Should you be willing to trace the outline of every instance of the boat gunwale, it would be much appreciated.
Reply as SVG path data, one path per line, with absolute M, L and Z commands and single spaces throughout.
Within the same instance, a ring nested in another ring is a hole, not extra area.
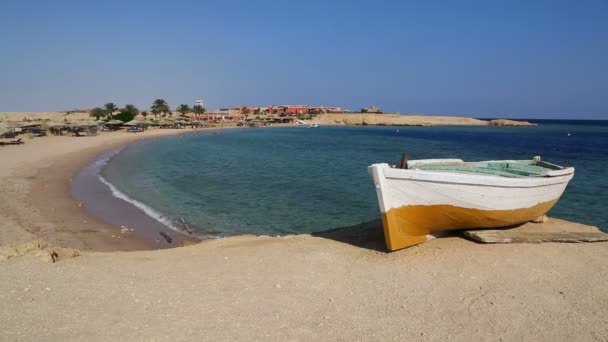
M 571 167 L 564 169 L 572 172 L 566 174 L 553 176 L 510 178 L 510 177 L 495 176 L 484 174 L 471 174 L 459 172 L 439 171 L 435 171 L 415 169 L 402 169 L 392 168 L 389 164 L 383 163 L 371 165 L 369 168 L 377 167 L 381 170 L 384 177 L 390 179 L 395 179 L 407 181 L 419 181 L 450 184 L 477 185 L 512 188 L 510 187 L 539 187 L 568 182 L 574 177 L 574 168 Z

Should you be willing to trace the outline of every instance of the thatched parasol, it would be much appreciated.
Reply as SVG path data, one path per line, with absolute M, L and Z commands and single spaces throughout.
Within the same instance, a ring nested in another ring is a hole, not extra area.
M 50 128 L 51 127 L 64 127 L 68 125 L 68 123 L 64 122 L 58 122 L 48 121 L 50 122 L 46 122 L 45 125 Z
M 66 126 L 71 128 L 78 127 L 87 127 L 98 126 L 98 123 L 93 121 L 75 121 L 67 124 Z
M 111 120 L 105 123 L 105 124 L 110 125 L 119 125 L 123 124 L 123 121 L 115 119 L 113 120 Z
M 33 121 L 31 122 L 22 122 L 18 123 L 18 127 L 24 128 L 29 127 L 39 126 L 43 124 L 42 122 Z
M 136 126 L 143 125 L 144 123 L 140 121 L 133 119 L 135 120 L 132 120 L 128 122 L 123 124 L 125 126 Z

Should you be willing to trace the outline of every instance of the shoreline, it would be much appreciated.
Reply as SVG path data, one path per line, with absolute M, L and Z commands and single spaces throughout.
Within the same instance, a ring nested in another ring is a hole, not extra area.
M 608 336 L 604 318 L 608 313 L 607 267 L 608 243 L 482 244 L 451 235 L 387 254 L 380 221 L 316 233 L 276 237 L 244 235 L 212 240 L 186 247 L 152 250 L 141 238 L 127 234 L 120 239 L 111 237 L 119 228 L 96 222 L 71 198 L 68 180 L 102 153 L 141 139 L 193 132 L 189 130 L 155 130 L 135 137 L 124 132 L 108 133 L 92 138 L 54 137 L 26 140 L 26 144 L 0 150 L 0 244 L 19 244 L 42 238 L 52 246 L 81 248 L 80 255 L 62 256 L 53 264 L 43 250 L 4 246 L 0 247 L 0 293 L 4 310 L 0 310 L 0 331 L 10 340 L 97 340 L 270 340 L 274 341 L 297 340 L 605 340 Z M 553 231 L 563 229 L 588 230 L 592 227 L 552 218 L 546 224 L 528 224 L 532 229 Z M 26 251 L 21 255 L 2 260 L 3 252 Z
M 105 223 L 118 228 L 119 232 L 112 237 L 119 239 L 129 234 L 149 242 L 152 249 L 158 249 L 178 247 L 188 242 L 196 243 L 202 240 L 196 236 L 189 235 L 176 227 L 172 227 L 150 214 L 135 201 L 117 189 L 103 177 L 103 170 L 112 158 L 131 145 L 152 139 L 144 139 L 104 152 L 76 173 L 70 182 L 70 193 L 73 199 L 82 205 L 88 214 Z M 161 232 L 171 237 L 172 241 L 168 241 L 160 234 Z
M 204 129 L 176 129 L 150 130 L 132 135 L 123 131 L 115 132 L 105 132 L 98 136 L 79 138 L 63 136 L 38 138 L 26 140 L 26 144 L 15 149 L 4 149 L 2 157 L 8 161 L 0 170 L 0 217 L 3 221 L 0 225 L 0 244 L 24 243 L 36 239 L 41 239 L 52 245 L 75 248 L 86 251 L 124 251 L 145 250 L 179 246 L 183 240 L 194 240 L 167 227 L 154 227 L 170 233 L 176 239 L 170 244 L 159 244 L 149 235 L 121 233 L 120 225 L 111 224 L 91 213 L 72 196 L 71 183 L 79 173 L 105 153 L 139 141 L 219 129 L 218 127 Z
M 31 230 L 25 229 L 17 238 L 9 236 L 4 231 L 0 236 L 0 245 L 27 242 L 39 237 L 53 245 L 80 249 L 84 251 L 128 251 L 170 248 L 203 241 L 207 239 L 194 235 L 190 235 L 177 227 L 171 227 L 146 211 L 147 206 L 118 191 L 129 199 L 116 197 L 110 184 L 99 179 L 103 166 L 93 173 L 85 171 L 113 151 L 125 149 L 134 144 L 156 139 L 221 130 L 244 128 L 227 126 L 196 129 L 153 129 L 142 133 L 130 134 L 123 131 L 105 132 L 95 137 L 81 139 L 72 137 L 49 137 L 27 140 L 26 147 L 33 143 L 38 144 L 49 139 L 56 143 L 59 139 L 88 143 L 53 158 L 41 156 L 34 163 L 27 166 L 9 165 L 9 169 L 22 175 L 18 177 L 6 177 L 0 168 L 0 182 L 11 178 L 27 190 L 20 198 L 30 206 L 25 206 L 27 210 L 40 214 L 33 223 L 26 219 L 22 227 L 26 225 L 32 226 Z M 172 242 L 165 240 L 161 232 L 170 235 Z M 277 125 L 266 128 L 295 127 L 291 125 Z M 0 205 L 0 219 L 7 210 Z M 0 186 L 0 201 L 5 192 Z M 27 214 L 21 214 L 16 217 L 22 220 Z M 55 205 L 49 207 L 49 196 Z M 325 227 L 325 230 L 333 230 L 337 227 Z M 97 144 L 89 144 L 97 140 L 102 140 Z M 44 196 L 40 196 L 40 189 L 44 190 Z M 12 203 L 16 208 L 20 203 Z M 5 185 L 16 185 L 9 182 Z
M 169 227 L 144 212 L 134 204 L 113 196 L 111 188 L 92 175 L 83 172 L 105 154 L 113 150 L 128 148 L 129 145 L 155 139 L 223 130 L 245 129 L 241 127 L 229 125 L 222 127 L 171 129 L 152 129 L 134 134 L 123 131 L 105 132 L 92 137 L 50 136 L 25 140 L 25 145 L 11 148 L 0 149 L 0 157 L 9 162 L 0 166 L 0 245 L 25 243 L 40 239 L 54 246 L 74 248 L 84 251 L 102 252 L 152 250 L 178 247 L 207 240 Z M 75 191 L 82 197 L 76 198 L 72 185 L 75 180 L 81 188 L 93 187 L 95 191 Z M 83 198 L 103 197 L 85 205 Z M 266 128 L 290 127 L 293 125 L 274 125 Z M 161 235 L 161 231 L 171 237 L 170 243 Z M 97 211 L 88 209 L 89 204 L 96 205 Z M 129 232 L 121 231 L 121 226 L 125 226 Z M 114 217 L 113 210 L 119 213 Z

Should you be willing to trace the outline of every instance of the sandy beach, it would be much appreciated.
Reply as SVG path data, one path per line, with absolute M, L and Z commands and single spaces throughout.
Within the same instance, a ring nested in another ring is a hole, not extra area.
M 52 136 L 25 140 L 25 145 L 5 147 L 0 150 L 0 218 L 0 244 L 29 242 L 33 239 L 41 239 L 53 245 L 76 248 L 83 250 L 106 251 L 151 249 L 155 247 L 149 240 L 139 238 L 133 234 L 120 234 L 120 227 L 107 224 L 87 213 L 86 209 L 71 197 L 69 183 L 78 171 L 107 150 L 115 149 L 135 141 L 171 135 L 193 133 L 187 129 L 169 130 L 149 130 L 143 133 L 128 134 L 123 131 L 117 132 L 106 132 L 94 137 L 75 138 L 70 136 Z M 178 246 L 181 240 L 177 239 L 173 245 Z
M 2 340 L 97 340 L 208 340 L 341 341 L 364 340 L 400 341 L 407 340 L 514 340 L 608 341 L 608 290 L 605 285 L 608 275 L 608 243 L 572 244 L 525 244 L 483 245 L 453 235 L 390 254 L 383 249 L 382 230 L 378 221 L 325 233 L 279 237 L 244 236 L 208 241 L 188 247 L 158 250 L 150 241 L 130 233 L 121 235 L 120 228 L 95 219 L 70 196 L 69 180 L 83 167 L 105 151 L 142 139 L 188 132 L 184 130 L 150 130 L 143 134 L 105 133 L 95 137 L 49 137 L 27 140 L 25 145 L 0 148 L 0 245 L 8 245 L 43 240 L 53 246 L 78 248 L 81 256 L 50 262 L 36 251 L 0 262 L 0 300 L 0 334 Z M 592 227 L 554 219 L 542 225 L 527 224 L 523 229 L 594 231 Z
M 97 341 L 166 341 L 389 342 L 393 341 L 608 342 L 608 19 L 608 0 L 592 1 L 441 1 L 285 1 L 281 2 L 223 1 L 2 1 L 0 7 L 0 203 L 0 342 Z

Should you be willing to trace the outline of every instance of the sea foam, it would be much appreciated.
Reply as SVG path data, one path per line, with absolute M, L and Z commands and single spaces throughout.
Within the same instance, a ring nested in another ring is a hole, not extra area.
M 171 229 L 182 233 L 182 230 L 175 226 L 171 219 L 163 215 L 159 212 L 147 205 L 132 198 L 118 189 L 118 188 L 102 176 L 102 169 L 108 164 L 112 158 L 121 152 L 124 148 L 119 148 L 110 151 L 103 155 L 94 162 L 92 171 L 97 175 L 98 179 L 110 189 L 112 196 L 128 203 L 139 209 L 147 215 L 157 221 Z

